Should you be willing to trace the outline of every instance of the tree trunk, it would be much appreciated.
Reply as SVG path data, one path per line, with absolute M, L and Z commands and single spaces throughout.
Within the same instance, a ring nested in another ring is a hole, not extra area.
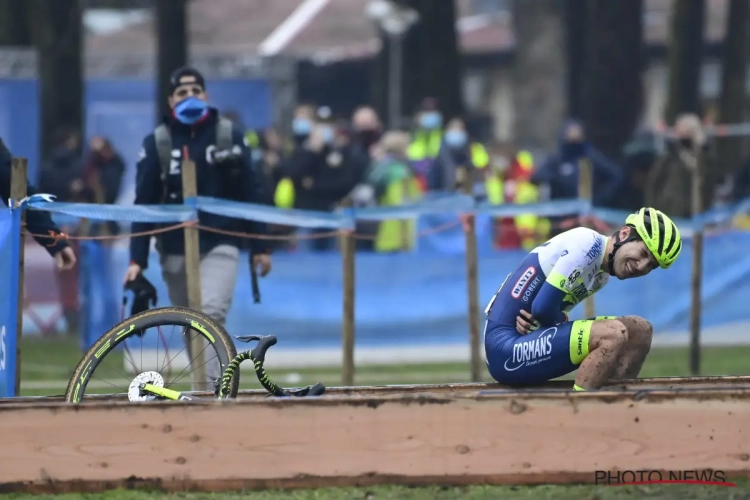
M 673 0 L 669 50 L 669 94 L 665 116 L 667 123 L 671 125 L 680 113 L 692 113 L 701 114 L 701 102 L 699 88 L 704 36 L 705 0 Z
M 643 16 L 643 0 L 614 1 L 610 0 L 590 0 L 590 49 L 589 74 L 591 79 L 586 87 L 590 105 L 586 119 L 589 137 L 594 145 L 611 159 L 616 160 L 621 156 L 623 147 L 631 137 L 638 123 L 643 105 L 643 87 L 641 78 L 645 57 L 641 20 Z
M 169 113 L 168 103 L 167 99 L 171 92 L 169 80 L 172 73 L 177 69 L 187 64 L 188 60 L 187 9 L 186 0 L 156 0 L 155 5 L 158 52 L 158 79 L 157 124 L 161 121 L 163 116 Z
M 747 62 L 750 57 L 750 36 L 748 23 L 750 22 L 750 0 L 731 0 L 727 21 L 726 35 L 723 46 L 721 95 L 720 96 L 718 122 L 722 124 L 742 123 L 744 120 L 747 100 L 745 89 Z M 715 166 L 716 172 L 719 176 L 727 175 L 740 166 L 742 159 L 742 137 L 728 137 L 720 139 L 717 143 L 717 150 L 718 160 Z
M 69 128 L 83 134 L 83 45 L 82 8 L 80 0 L 56 0 L 52 2 L 45 0 L 27 0 L 32 23 L 31 28 L 32 38 L 38 53 L 38 73 L 41 101 L 41 141 L 43 158 L 54 147 L 55 136 L 58 130 Z
M 565 42 L 567 69 L 567 116 L 582 119 L 590 114 L 588 87 L 591 81 L 589 76 L 590 50 L 591 25 L 589 12 L 591 8 L 591 0 L 564 0 L 564 12 Z
M 565 116 L 566 98 L 565 84 L 566 76 L 566 67 L 563 25 L 563 0 L 516 0 L 513 5 L 513 20 L 516 39 L 516 48 L 513 77 L 513 84 L 515 127 L 514 137 L 516 142 L 533 151 L 537 150 L 550 151 L 556 148 L 559 130 Z
M 447 118 L 460 115 L 464 112 L 462 96 L 462 75 L 456 30 L 456 12 L 453 0 L 397 0 L 397 3 L 413 9 L 418 12 L 420 19 L 405 35 L 402 42 L 401 89 L 401 116 L 407 117 L 416 111 L 422 99 L 426 97 L 435 97 L 439 102 L 440 109 Z M 389 38 L 381 32 L 382 49 L 378 56 L 374 65 L 374 100 L 386 121 L 390 120 L 387 111 L 391 52 Z
M 30 27 L 30 18 L 28 12 L 28 0 L 0 0 L 0 46 L 30 46 L 32 42 Z

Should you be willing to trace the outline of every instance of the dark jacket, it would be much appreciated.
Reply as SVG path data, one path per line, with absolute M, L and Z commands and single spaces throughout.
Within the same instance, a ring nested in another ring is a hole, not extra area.
M 69 245 L 65 240 L 59 240 L 55 241 L 53 238 L 40 236 L 50 234 L 50 231 L 56 234 L 60 234 L 60 230 L 52 220 L 50 212 L 34 210 L 26 210 L 26 227 L 29 232 L 35 235 L 34 239 L 41 245 L 46 248 L 50 255 L 54 255 Z M 0 200 L 6 208 L 11 189 L 11 160 L 12 156 L 9 150 L 5 146 L 0 138 Z M 27 184 L 27 195 L 29 196 L 40 193 L 33 186 Z
M 593 175 L 593 196 L 592 203 L 597 206 L 612 206 L 624 175 L 619 167 L 588 142 L 573 144 L 566 143 L 564 139 L 568 127 L 581 124 L 573 120 L 566 122 L 561 132 L 559 151 L 548 158 L 533 175 L 531 181 L 536 184 L 548 184 L 550 188 L 550 199 L 578 198 L 578 163 L 585 158 L 591 162 Z
M 60 146 L 54 150 L 42 165 L 39 182 L 39 188 L 42 193 L 55 195 L 58 202 L 73 202 L 75 195 L 70 188 L 75 180 L 83 180 L 84 174 L 83 162 L 81 156 L 78 152 L 70 150 L 64 146 Z
M 345 197 L 354 189 L 366 167 L 365 158 L 356 150 L 350 146 L 338 147 L 326 146 L 319 152 L 314 152 L 303 145 L 294 150 L 293 154 L 286 164 L 287 171 L 294 184 L 295 190 L 295 208 L 311 210 L 331 211 L 339 201 Z M 312 185 L 308 187 L 304 184 L 307 177 L 312 181 Z
M 162 204 L 183 204 L 181 163 L 183 147 L 187 147 L 189 156 L 196 164 L 197 187 L 198 195 L 246 202 L 261 203 L 266 199 L 260 175 L 254 171 L 250 148 L 245 144 L 243 130 L 235 125 L 232 135 L 234 146 L 240 148 L 242 156 L 238 162 L 214 164 L 213 147 L 216 143 L 218 111 L 211 107 L 209 115 L 202 121 L 190 126 L 182 124 L 172 117 L 165 117 L 165 122 L 171 130 L 173 160 L 167 178 L 166 200 L 164 200 L 165 190 L 161 177 L 161 168 L 153 132 L 145 137 L 137 167 L 135 204 L 157 205 Z M 204 226 L 225 231 L 243 232 L 263 235 L 267 233 L 266 224 L 199 212 L 199 223 Z M 184 255 L 184 235 L 182 230 L 168 231 L 159 236 L 160 252 L 167 255 Z M 206 231 L 200 231 L 200 251 L 202 255 L 221 244 L 241 247 L 238 237 Z M 131 237 L 130 246 L 131 262 L 138 264 L 143 269 L 147 268 L 150 236 Z M 148 223 L 133 223 L 131 230 L 135 233 L 152 230 L 163 225 Z M 264 253 L 267 248 L 265 240 L 252 240 L 251 246 L 254 253 Z

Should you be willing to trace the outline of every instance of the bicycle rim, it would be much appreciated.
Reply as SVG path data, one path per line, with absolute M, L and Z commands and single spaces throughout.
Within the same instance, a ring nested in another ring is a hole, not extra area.
M 179 391 L 204 390 L 213 393 L 214 387 L 207 379 L 196 388 L 191 382 L 192 375 L 199 365 L 196 360 L 198 353 L 192 353 L 186 340 L 188 332 L 199 336 L 204 347 L 199 352 L 205 360 L 203 365 L 213 367 L 219 378 L 236 354 L 235 345 L 223 327 L 206 315 L 187 308 L 168 307 L 146 311 L 125 320 L 106 332 L 88 351 L 79 363 L 68 385 L 65 397 L 67 402 L 78 403 L 94 393 L 97 397 L 127 399 L 128 387 L 137 376 L 146 373 L 159 373 L 165 386 Z M 236 374 L 232 382 L 229 397 L 236 397 L 240 377 Z M 168 341 L 163 331 L 171 328 Z M 110 373 L 116 375 L 111 379 L 103 379 Z M 150 335 L 154 332 L 158 333 L 154 341 Z M 140 343 L 140 357 L 135 351 Z M 144 357 L 144 341 L 148 345 Z

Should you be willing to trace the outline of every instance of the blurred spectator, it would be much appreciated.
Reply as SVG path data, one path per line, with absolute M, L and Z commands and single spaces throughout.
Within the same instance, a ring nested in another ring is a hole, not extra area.
M 534 160 L 532 154 L 528 151 L 509 148 L 496 158 L 487 170 L 485 181 L 488 202 L 497 205 L 506 203 L 513 204 L 527 204 L 539 202 L 539 195 L 538 188 L 530 180 L 534 170 Z M 545 240 L 548 230 L 548 220 L 533 214 L 524 214 L 513 217 L 504 217 L 496 220 L 494 226 L 494 241 L 496 248 L 513 249 L 522 248 L 530 250 Z
M 40 192 L 55 195 L 58 202 L 79 202 L 84 201 L 86 188 L 85 175 L 81 152 L 81 140 L 80 133 L 73 128 L 63 127 L 56 134 L 55 147 L 42 165 L 39 184 Z M 66 322 L 68 333 L 77 333 L 79 326 L 79 309 L 78 298 L 79 292 L 78 263 L 67 269 L 56 268 L 55 272 L 61 309 Z M 80 235 L 86 228 L 67 226 L 63 226 L 62 231 L 71 235 Z M 80 247 L 77 240 L 72 240 L 71 250 L 78 255 Z
M 674 137 L 668 141 L 666 153 L 658 159 L 647 179 L 643 203 L 663 211 L 673 217 L 687 218 L 693 216 L 692 203 L 692 195 L 693 175 L 699 162 L 703 162 L 702 169 L 704 173 L 702 200 L 704 210 L 710 208 L 713 202 L 714 182 L 710 167 L 706 137 L 699 118 L 694 114 L 683 114 L 677 117 L 674 126 Z
M 421 190 L 410 165 L 407 153 L 410 140 L 409 134 L 397 131 L 391 131 L 385 133 L 377 148 L 373 151 L 376 155 L 375 160 L 367 175 L 365 183 L 372 188 L 373 198 L 378 206 L 397 206 L 417 201 L 421 194 Z M 415 221 L 388 220 L 379 222 L 373 250 L 380 252 L 393 252 L 409 250 L 413 247 L 416 228 Z
M 357 176 L 362 171 L 361 158 L 354 150 L 352 146 L 337 142 L 336 128 L 330 109 L 323 107 L 319 111 L 308 138 L 301 147 L 296 148 L 286 167 L 294 186 L 295 198 L 295 208 L 313 210 L 332 211 L 340 201 L 352 191 L 357 183 Z M 335 238 L 316 238 L 311 241 L 312 249 L 320 251 L 332 249 L 335 243 Z M 326 230 L 314 230 L 314 234 L 329 232 Z
M 86 186 L 92 191 L 92 203 L 115 204 L 119 194 L 125 167 L 123 159 L 114 148 L 109 140 L 100 136 L 95 136 L 89 142 L 90 151 L 87 160 L 84 173 Z
M 70 128 L 62 128 L 56 135 L 56 146 L 42 164 L 39 187 L 41 192 L 55 195 L 58 202 L 67 202 L 80 198 L 85 187 L 83 163 L 80 150 L 81 146 L 81 138 L 79 132 Z
M 361 106 L 355 110 L 352 116 L 352 128 L 354 133 L 356 145 L 361 148 L 364 153 L 371 158 L 372 155 L 372 147 L 381 139 L 383 132 L 383 126 L 377 113 L 372 107 L 366 106 Z
M 443 138 L 443 117 L 434 98 L 425 98 L 416 116 L 416 126 L 413 133 L 412 142 L 408 149 L 408 156 L 415 172 L 422 185 L 426 189 L 426 179 L 428 171 L 434 160 L 439 154 Z
M 461 188 L 456 184 L 457 178 L 457 169 L 465 168 L 474 173 L 477 169 L 484 169 L 489 163 L 489 155 L 482 144 L 471 141 L 464 121 L 460 118 L 453 118 L 448 122 L 437 158 L 433 161 L 426 173 L 427 188 L 431 191 L 449 191 Z
M 78 310 L 77 267 L 76 253 L 65 239 L 54 239 L 49 236 L 58 235 L 62 232 L 53 221 L 50 212 L 29 209 L 26 213 L 26 229 L 33 235 L 36 242 L 43 247 L 54 258 L 56 275 L 60 297 L 60 303 L 66 323 L 68 333 L 75 335 L 78 331 Z M 0 200 L 6 207 L 11 193 L 11 165 L 12 155 L 0 138 Z M 30 196 L 45 191 L 37 190 L 31 185 L 27 185 L 27 195 Z M 73 282 L 68 282 L 65 278 L 72 278 Z
M 732 197 L 734 201 L 740 201 L 750 197 L 750 157 L 748 157 L 737 171 L 734 176 L 732 190 Z
M 612 207 L 623 176 L 620 168 L 589 143 L 583 125 L 575 120 L 569 120 L 563 125 L 560 136 L 558 152 L 549 156 L 532 176 L 531 181 L 538 186 L 543 185 L 548 186 L 550 200 L 574 199 L 579 197 L 579 169 L 582 161 L 589 161 L 592 169 L 592 202 L 595 206 Z M 550 237 L 562 231 L 559 225 L 566 216 L 562 216 L 549 219 L 553 226 Z
M 656 135 L 650 130 L 641 130 L 636 133 L 633 138 L 623 149 L 623 180 L 612 207 L 629 211 L 635 211 L 646 205 L 645 200 L 645 191 L 649 174 L 657 158 L 658 152 Z
M 308 139 L 311 133 L 316 120 L 316 109 L 314 105 L 310 104 L 300 104 L 295 108 L 293 121 L 292 122 L 292 141 L 294 146 L 298 146 Z M 291 152 L 291 149 L 287 149 L 287 152 Z
M 383 135 L 383 125 L 376 111 L 371 106 L 360 106 L 352 114 L 351 130 L 353 138 L 353 146 L 360 158 L 360 162 L 363 170 L 358 176 L 359 184 L 352 193 L 352 198 L 356 206 L 364 206 L 376 203 L 365 177 L 370 168 Z M 379 224 L 367 221 L 356 221 L 356 233 L 369 237 L 357 239 L 356 245 L 357 251 L 372 251 L 374 247 L 374 241 Z

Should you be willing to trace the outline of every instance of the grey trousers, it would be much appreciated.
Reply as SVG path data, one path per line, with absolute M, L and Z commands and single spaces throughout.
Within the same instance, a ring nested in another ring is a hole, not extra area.
M 234 296 L 239 263 L 239 249 L 230 245 L 219 245 L 206 254 L 201 256 L 200 265 L 201 295 L 202 311 L 220 324 L 224 324 Z M 160 259 L 163 278 L 167 286 L 170 300 L 173 306 L 188 307 L 187 280 L 185 270 L 185 257 L 181 255 L 163 255 Z M 200 336 L 206 370 L 207 383 L 211 384 L 220 377 L 220 365 L 216 357 L 215 351 L 209 347 L 207 341 Z M 190 361 L 194 357 L 186 336 L 186 347 Z M 212 390 L 211 386 L 202 385 L 201 387 L 193 387 L 193 390 Z M 188 369 L 195 370 L 195 365 Z M 184 378 L 189 379 L 189 375 Z

